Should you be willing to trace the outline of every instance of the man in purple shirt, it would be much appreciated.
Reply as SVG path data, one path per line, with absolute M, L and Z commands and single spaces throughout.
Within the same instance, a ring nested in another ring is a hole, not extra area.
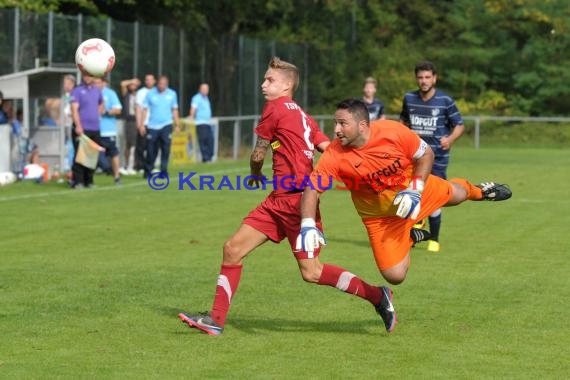
M 71 93 L 71 105 L 73 125 L 72 135 L 75 152 L 77 152 L 79 141 L 79 137 L 84 134 L 98 144 L 100 144 L 100 116 L 104 111 L 104 104 L 101 90 L 94 84 L 95 78 L 84 74 L 80 85 L 74 88 Z M 73 177 L 71 184 L 73 188 L 78 189 L 85 187 L 92 187 L 94 170 L 86 167 L 75 162 L 75 157 L 72 169 Z

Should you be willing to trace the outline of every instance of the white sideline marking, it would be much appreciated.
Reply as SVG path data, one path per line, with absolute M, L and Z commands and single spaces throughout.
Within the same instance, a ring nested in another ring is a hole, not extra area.
M 141 182 L 127 184 L 119 186 L 112 185 L 103 187 L 95 187 L 91 189 L 78 190 L 74 190 L 70 188 L 66 189 L 62 189 L 62 191 L 58 191 L 39 193 L 17 195 L 0 197 L 0 202 L 6 202 L 26 199 L 41 198 L 55 196 L 60 196 L 64 195 L 89 193 L 101 191 L 110 191 L 142 186 L 144 185 L 148 186 L 148 181 L 141 178 Z M 215 175 L 243 171 L 250 168 L 237 168 L 205 172 L 201 175 Z M 197 172 L 199 176 L 201 174 Z

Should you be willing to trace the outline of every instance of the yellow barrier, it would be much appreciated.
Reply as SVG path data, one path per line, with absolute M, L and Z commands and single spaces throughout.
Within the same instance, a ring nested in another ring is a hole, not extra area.
M 197 141 L 195 124 L 186 119 L 180 119 L 180 132 L 173 131 L 171 151 L 171 160 L 174 165 L 181 165 L 193 163 L 197 161 L 196 155 L 198 147 L 198 141 Z

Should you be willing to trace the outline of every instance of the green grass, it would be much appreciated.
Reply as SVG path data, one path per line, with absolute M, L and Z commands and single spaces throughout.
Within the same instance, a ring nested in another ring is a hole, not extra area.
M 303 283 L 287 245 L 266 244 L 248 257 L 223 336 L 209 337 L 188 328 L 176 318 L 179 310 L 204 311 L 211 306 L 223 241 L 233 233 L 247 212 L 265 197 L 261 191 L 177 191 L 174 180 L 166 191 L 152 191 L 141 179 L 125 178 L 123 188 L 115 188 L 108 177 L 96 177 L 97 189 L 73 192 L 57 184 L 19 183 L 0 189 L 0 379 L 145 379 L 149 378 L 316 379 L 377 379 L 566 378 L 570 372 L 570 335 L 568 327 L 570 296 L 570 258 L 568 254 L 570 155 L 569 150 L 456 148 L 449 173 L 476 181 L 491 179 L 510 183 L 515 196 L 505 203 L 470 203 L 444 210 L 441 254 L 428 254 L 422 247 L 413 249 L 412 264 L 407 280 L 394 290 L 399 322 L 393 334 L 387 334 L 370 304 L 330 288 Z M 322 197 L 322 211 L 329 243 L 321 254 L 322 261 L 342 265 L 372 283 L 381 283 L 365 234 L 346 192 L 332 190 Z M 205 166 L 174 168 L 185 172 L 247 174 L 246 162 L 226 162 Z
M 570 124 L 566 123 L 524 122 L 503 122 L 483 120 L 480 126 L 480 146 L 486 148 L 512 147 L 525 148 L 549 148 L 566 149 L 570 144 Z M 461 146 L 474 146 L 474 137 L 475 133 L 473 121 L 469 120 L 466 123 L 466 130 L 463 136 L 456 142 Z

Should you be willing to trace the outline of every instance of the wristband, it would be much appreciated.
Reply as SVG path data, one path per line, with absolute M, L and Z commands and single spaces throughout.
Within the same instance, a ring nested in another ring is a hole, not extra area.
M 316 227 L 316 223 L 314 219 L 312 218 L 303 218 L 301 222 L 301 227 Z

